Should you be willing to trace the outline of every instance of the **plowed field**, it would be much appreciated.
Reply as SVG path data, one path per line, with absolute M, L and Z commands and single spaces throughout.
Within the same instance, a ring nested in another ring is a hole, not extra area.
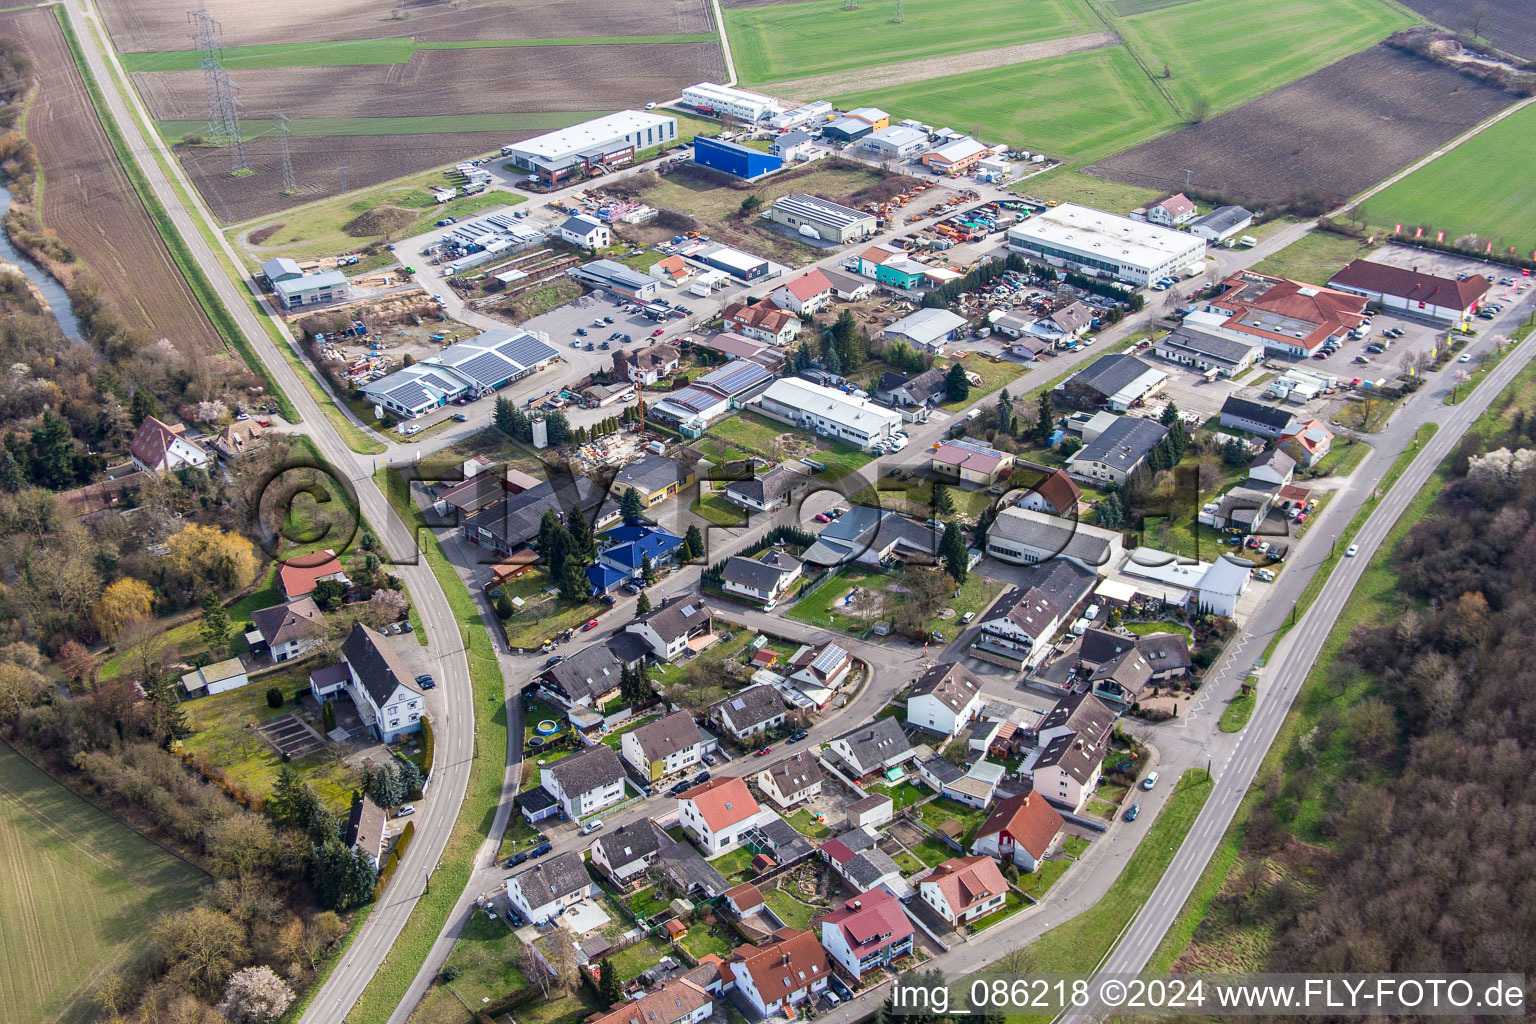
M 1502 50 L 1527 59 L 1536 59 L 1536 5 L 1526 0 L 1402 0 L 1403 5 L 1454 31 L 1474 33 Z
M 1196 188 L 1257 200 L 1275 200 L 1314 190 L 1341 201 L 1378 182 L 1511 103 L 1515 98 L 1433 63 L 1378 45 L 1206 122 L 1138 146 L 1085 168 L 1087 174 L 1158 190 L 1183 188 L 1187 169 Z
M 38 78 L 38 92 L 28 112 L 26 126 L 43 172 L 42 217 L 46 226 L 56 231 L 103 283 L 127 323 L 180 345 L 194 345 L 203 351 L 223 350 L 223 345 L 170 256 L 120 165 L 97 116 L 51 8 L 0 14 L 0 34 L 21 39 L 31 53 Z

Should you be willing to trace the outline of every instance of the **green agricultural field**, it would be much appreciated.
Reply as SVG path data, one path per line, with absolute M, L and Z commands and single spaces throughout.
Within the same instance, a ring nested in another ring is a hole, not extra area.
M 1066 168 L 1059 168 L 1021 182 L 1011 189 L 1017 193 L 1045 201 L 1072 202 L 1127 216 L 1135 208 L 1145 206 L 1162 197 L 1160 192 L 1085 175 Z
M 725 9 L 727 33 L 738 72 L 743 82 L 768 82 L 929 57 L 962 54 L 976 50 L 1064 37 L 1103 28 L 1081 0 L 972 0 L 959 18 L 955 6 L 942 0 L 902 0 L 903 24 L 892 22 L 897 0 L 864 0 L 857 10 L 844 10 L 842 0 L 807 0 L 801 2 Z
M 5 935 L 0 941 L 0 995 L 6 1020 L 15 1024 L 82 1023 L 98 1017 L 91 991 L 100 978 L 140 952 L 145 932 L 160 914 L 193 904 L 209 879 L 201 871 L 170 855 L 64 788 L 7 746 L 0 746 L 0 899 L 7 909 Z
M 1424 226 L 1427 232 L 1444 230 L 1450 240 L 1472 233 L 1494 243 L 1496 249 L 1506 250 L 1513 244 L 1523 256 L 1536 248 L 1536 187 L 1530 169 L 1536 157 L 1536 108 L 1525 107 L 1368 200 L 1366 206 L 1373 224 Z
M 837 105 L 869 104 L 929 123 L 948 125 L 960 131 L 977 131 L 987 142 L 1003 142 L 1075 161 L 1089 161 L 1124 149 L 1173 127 L 1176 117 L 1169 105 L 1123 45 L 927 80 L 832 99 Z
M 1188 114 L 1202 101 L 1212 113 L 1227 110 L 1372 45 L 1393 32 L 1421 20 L 1396 5 L 1379 0 L 1293 0 L 1279 5 L 1266 0 L 1201 0 L 1116 20 L 1116 28 L 1151 74 L 1162 76 L 1165 65 L 1169 72 L 1162 83 Z
M 451 134 L 471 132 L 532 130 L 547 131 L 566 127 L 603 115 L 604 111 L 561 111 L 545 113 L 500 113 L 382 117 L 342 117 L 296 118 L 289 121 L 291 135 L 297 137 Z M 200 134 L 206 130 L 206 121 L 171 121 L 155 121 L 155 130 L 168 142 L 179 142 L 187 133 Z M 263 119 L 241 120 L 242 135 L 246 140 L 274 135 L 275 122 Z

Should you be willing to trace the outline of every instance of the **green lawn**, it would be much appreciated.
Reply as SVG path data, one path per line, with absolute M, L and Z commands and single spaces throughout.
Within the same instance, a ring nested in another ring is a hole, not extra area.
M 964 627 L 960 622 L 966 613 L 980 614 L 1007 585 L 1003 582 L 990 579 L 975 572 L 969 572 L 965 582 L 959 589 L 959 596 L 950 598 L 945 606 L 956 614 L 948 618 L 936 616 L 928 621 L 927 628 L 930 632 L 939 632 L 952 641 Z
M 1073 861 L 1063 858 L 1045 861 L 1036 873 L 1021 876 L 1019 884 L 1028 894 L 1036 900 L 1042 899 L 1051 887 L 1067 870 L 1072 865 Z
M 1318 285 L 1325 285 L 1330 278 L 1352 260 L 1365 257 L 1375 248 L 1358 240 L 1328 232 L 1313 231 L 1256 264 L 1254 269 L 1261 273 L 1284 277 Z
M 1070 857 L 1079 858 L 1091 847 L 1091 840 L 1077 836 L 1067 836 L 1063 841 L 1063 849 Z
M 1240 694 L 1233 697 L 1224 708 L 1218 724 L 1221 732 L 1234 733 L 1242 730 L 1250 719 L 1256 704 L 1256 693 L 1251 692 L 1245 695 Z
M 902 851 L 893 856 L 893 860 L 900 868 L 904 875 L 913 875 L 925 869 L 927 865 L 912 854 Z
M 864 102 L 936 125 L 950 125 L 962 131 L 978 130 L 986 143 L 1002 142 L 1083 163 L 1128 148 L 1176 125 L 1174 112 L 1124 46 L 1111 47 L 981 70 L 832 98 L 841 107 Z M 970 34 L 971 19 L 953 19 Z
M 711 866 L 725 878 L 735 883 L 749 880 L 751 873 L 750 864 L 754 854 L 746 847 L 739 847 L 711 860 Z
M 996 911 L 977 920 L 969 926 L 972 934 L 983 931 L 992 927 L 1022 910 L 1028 904 L 1023 895 L 1013 889 L 1009 889 L 1005 897 L 1004 905 Z
M 983 382 L 980 386 L 972 385 L 965 399 L 943 403 L 940 408 L 953 412 L 969 407 L 1006 387 L 1010 387 L 1010 395 L 1017 396 L 1019 388 L 1012 385 L 1030 371 L 1016 363 L 1008 361 L 993 363 L 989 357 L 973 354 L 959 360 L 968 372 L 980 376 Z
M 665 911 L 669 904 L 665 897 L 657 894 L 654 886 L 646 885 L 626 899 L 626 904 L 637 917 L 649 917 Z
M 899 811 L 926 798 L 929 794 L 910 783 L 905 781 L 888 790 L 887 794 L 893 799 L 893 810 Z
M 1164 85 L 1187 113 L 1203 100 L 1213 113 L 1229 109 L 1371 45 L 1420 19 L 1394 4 L 1373 0 L 1293 0 L 1280 6 L 1264 0 L 1204 0 L 1117 20 L 1116 29 L 1155 75 L 1169 69 Z
M 787 927 L 799 930 L 809 929 L 812 917 L 831 912 L 823 908 L 814 907 L 779 889 L 772 889 L 763 894 L 768 905 Z
M 955 16 L 955 8 L 941 0 L 902 0 L 903 24 L 893 23 L 894 0 L 868 0 L 855 10 L 844 10 L 842 0 L 806 0 L 796 3 L 726 8 L 725 21 L 734 61 L 742 81 L 760 83 L 872 66 L 919 58 L 966 53 L 974 50 L 1063 37 L 1101 28 L 1081 0 L 997 0 L 968 7 L 963 18 Z M 859 46 L 846 45 L 849 39 L 859 39 Z
M 617 953 L 607 959 L 621 979 L 627 980 L 638 977 L 642 973 L 658 964 L 661 959 L 670 954 L 670 946 L 661 940 L 654 938 L 647 938 L 641 942 Z
M 506 640 L 510 647 L 536 648 L 555 633 L 567 628 L 576 628 L 592 618 L 601 616 L 607 610 L 605 606 L 594 601 L 572 604 L 556 596 L 542 601 L 531 602 L 505 622 Z
M 796 602 L 785 615 L 793 620 L 861 635 L 869 625 L 879 618 L 878 606 L 868 623 L 846 611 L 842 601 L 853 585 L 877 588 L 889 579 L 882 574 L 859 568 L 845 567 L 830 576 Z
M 785 818 L 797 831 L 809 838 L 818 840 L 827 838 L 831 833 L 830 827 L 819 823 L 813 818 L 809 810 L 802 808 Z
M 1336 438 L 1328 454 L 1314 466 L 1301 472 L 1317 476 L 1349 476 L 1372 449 L 1371 445 L 1361 440 L 1351 442 L 1344 438 Z
M 872 486 L 855 494 L 851 500 L 856 503 L 874 504 L 926 518 L 933 515 L 933 487 L 937 481 L 919 476 L 909 480 L 881 476 Z M 973 489 L 947 484 L 957 515 L 972 523 L 997 499 L 987 494 L 985 489 Z
M 940 797 L 919 808 L 919 813 L 923 821 L 936 830 L 945 823 L 952 820 L 959 822 L 963 829 L 962 844 L 967 846 L 987 817 L 987 811 L 970 807 L 945 797 Z
M 1192 632 L 1188 626 L 1180 623 L 1165 620 L 1156 622 L 1132 622 L 1123 624 L 1125 629 L 1134 634 L 1143 636 L 1158 633 L 1175 633 L 1182 634 L 1188 641 L 1192 636 Z
M 1514 245 L 1525 256 L 1536 246 L 1536 204 L 1533 200 L 1529 168 L 1536 157 L 1536 110 L 1528 107 L 1512 115 L 1371 198 L 1366 204 L 1373 223 L 1388 224 L 1403 223 L 1406 229 L 1422 225 L 1428 230 L 1445 231 L 1448 240 L 1472 233 L 1495 244 L 1496 250 Z
M 845 444 L 805 433 L 787 424 L 771 420 L 754 413 L 741 412 L 710 427 L 708 435 L 713 438 L 719 438 L 738 449 L 770 459 L 784 457 L 776 452 L 774 439 L 785 434 L 792 435 L 795 452 L 825 463 L 827 468 L 815 476 L 831 483 L 868 464 L 874 458 L 870 454 Z M 815 451 L 801 452 L 807 446 L 815 447 Z
M 1086 813 L 1108 820 L 1113 820 L 1117 812 L 1117 807 L 1113 804 L 1106 801 L 1090 797 L 1085 807 Z
M 295 137 L 365 136 L 383 136 L 462 133 L 480 131 L 547 131 L 570 126 L 603 115 L 601 111 L 559 111 L 544 113 L 500 113 L 345 117 L 294 118 L 289 121 L 290 134 Z M 188 133 L 200 134 L 206 130 L 206 121 L 163 120 L 154 122 L 155 130 L 168 142 L 177 143 Z M 275 121 L 258 119 L 241 120 L 241 136 L 248 140 L 275 135 Z M 504 202 L 512 198 L 510 194 L 497 191 L 481 195 L 498 197 Z
M 916 846 L 911 848 L 911 852 L 928 867 L 935 867 L 944 862 L 959 855 L 948 846 L 936 839 L 927 838 Z
M 195 904 L 210 879 L 201 871 L 169 854 L 67 790 L 5 744 L 0 744 L 0 846 L 7 854 L 0 862 L 0 895 L 8 912 L 4 939 L 0 939 L 0 995 L 8 1008 L 5 1018 L 18 1024 L 81 1024 L 98 1018 L 91 992 L 101 977 L 141 953 L 146 930 L 160 914 Z
M 246 653 L 250 650 L 243 637 L 254 611 L 283 603 L 285 599 L 277 579 L 277 562 L 269 565 L 260 585 L 253 592 L 225 606 L 233 634 L 229 647 L 230 654 Z M 194 614 L 188 620 L 165 631 L 164 638 L 167 644 L 174 647 L 185 661 L 198 655 L 209 653 L 209 646 L 201 637 L 201 615 Z M 106 660 L 98 673 L 99 678 L 106 679 L 115 678 L 124 668 L 125 655 L 120 653 Z M 216 660 L 221 660 L 227 655 L 220 651 Z
M 1072 202 L 1127 216 L 1134 209 L 1144 206 L 1162 197 L 1160 192 L 1089 176 L 1067 168 L 1059 168 L 1029 179 L 1012 187 L 1011 191 L 1045 201 Z
M 744 524 L 748 517 L 747 510 L 728 501 L 719 493 L 702 493 L 690 506 L 690 511 L 713 524 L 725 528 L 733 528 Z
M 719 934 L 711 934 L 709 925 L 701 921 L 695 921 L 689 927 L 688 931 L 678 943 L 697 959 L 710 954 L 725 957 L 734 946 L 733 934 L 724 923 L 714 926 Z
M 528 983 L 517 966 L 523 946 L 502 919 L 490 920 L 482 913 L 472 913 L 449 955 L 447 964 L 458 968 L 462 973 L 450 986 L 455 994 L 470 1006 L 477 1006 L 488 996 L 493 1002 L 525 987 Z

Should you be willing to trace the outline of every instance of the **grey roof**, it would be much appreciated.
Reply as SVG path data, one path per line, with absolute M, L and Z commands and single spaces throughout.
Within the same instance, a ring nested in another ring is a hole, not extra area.
M 702 624 L 710 623 L 711 619 L 708 609 L 699 601 L 685 596 L 680 596 L 669 601 L 642 616 L 637 617 L 631 625 L 648 624 L 664 642 L 668 643 Z
M 697 890 L 706 896 L 713 897 L 723 893 L 731 887 L 724 877 L 704 860 L 697 850 L 688 842 L 679 843 L 663 832 L 659 837 L 658 860 L 664 863 L 669 873 L 687 891 Z
M 536 812 L 556 806 L 557 800 L 544 786 L 540 785 L 520 793 L 516 798 L 516 804 L 526 812 Z
M 921 763 L 921 768 L 938 780 L 941 786 L 956 781 L 965 776 L 965 771 L 950 762 L 942 756 L 936 754 Z
M 1075 301 L 1067 306 L 1050 314 L 1049 319 L 1065 332 L 1069 333 L 1091 325 L 1093 318 L 1093 312 L 1087 305 L 1080 301 Z
M 1075 454 L 1070 461 L 1099 462 L 1122 472 L 1128 472 L 1134 469 L 1168 433 L 1168 428 L 1152 420 L 1124 415 Z
M 778 560 L 785 564 L 779 565 L 769 564 L 762 560 L 732 556 L 727 562 L 722 574 L 724 580 L 763 591 L 771 591 L 782 577 L 795 571 L 799 564 L 794 558 L 781 554 Z
M 1251 568 L 1240 565 L 1223 555 L 1218 557 L 1202 578 L 1199 587 L 1202 593 L 1215 593 L 1230 596 L 1237 596 L 1247 581 Z
M 252 621 L 266 643 L 270 646 L 282 644 L 290 641 L 318 637 L 324 633 L 326 622 L 324 615 L 310 596 L 295 601 L 257 610 L 252 613 Z
M 802 219 L 842 228 L 864 221 L 873 221 L 873 216 L 868 213 L 850 208 L 819 197 L 806 194 L 788 194 L 774 201 L 772 209 L 790 212 Z
M 1064 558 L 1077 559 L 1087 564 L 1097 566 L 1106 564 L 1111 550 L 1109 539 L 1096 528 L 1081 526 L 1073 520 L 1055 517 L 1045 513 L 1023 514 L 1017 509 L 1005 509 L 997 518 L 988 533 L 989 542 L 994 538 L 1017 543 Z
M 302 276 L 302 271 L 297 262 L 287 257 L 275 257 L 261 263 L 261 268 L 264 274 L 274 283 L 280 278 L 287 276 Z
M 851 852 L 855 853 L 875 847 L 879 841 L 879 835 L 871 828 L 867 826 L 858 826 L 833 838 Z
M 634 633 L 620 632 L 611 636 L 605 645 L 622 665 L 633 665 L 644 659 L 650 652 L 650 648 L 643 639 Z
M 1086 691 L 1063 699 L 1047 714 L 1038 727 L 1039 732 L 1065 727 L 1069 731 L 1059 734 L 1050 740 L 1034 764 L 1035 768 L 1058 766 L 1083 784 L 1090 781 L 1096 768 L 1102 761 L 1108 749 L 1107 739 L 1116 716 L 1109 706 Z
M 840 564 L 865 551 L 894 545 L 905 548 L 911 553 L 936 556 L 942 536 L 942 529 L 908 519 L 893 513 L 855 504 L 849 511 L 825 527 L 814 544 L 802 554 L 804 561 L 824 565 Z
M 583 265 L 570 272 L 575 276 L 584 276 L 599 283 L 608 282 L 633 290 L 655 284 L 652 278 L 613 260 L 601 259 Z
M 1179 672 L 1188 670 L 1192 665 L 1192 660 L 1187 639 L 1180 633 L 1164 633 L 1136 637 L 1135 645 L 1145 658 L 1154 673 Z
M 757 827 L 758 832 L 767 840 L 771 850 L 771 856 L 780 864 L 792 863 L 815 852 L 815 847 L 791 825 L 775 813 Z
M 807 788 L 824 780 L 825 776 L 819 765 L 817 757 L 805 749 L 769 768 L 768 774 L 781 794 L 788 795 Z
M 712 705 L 710 714 L 724 713 L 738 731 L 743 731 L 784 714 L 786 709 L 783 699 L 773 685 L 759 684 L 744 689 Z
M 510 876 L 508 881 L 516 880 L 521 888 L 527 903 L 532 908 L 540 907 L 586 888 L 592 883 L 580 851 L 568 851 L 540 861 L 522 871 Z
M 563 518 L 572 510 L 578 510 L 592 523 L 617 509 L 617 503 L 607 497 L 607 491 L 600 483 L 585 476 L 563 476 L 557 481 L 543 481 L 537 486 L 487 506 L 461 520 L 466 525 L 486 530 L 512 548 L 537 536 L 544 512 L 552 509 Z
M 1225 493 L 1220 500 L 1217 515 L 1226 521 L 1254 526 L 1266 516 L 1274 500 L 1274 494 L 1267 490 L 1261 490 L 1245 486 L 1237 486 Z
M 1192 221 L 1189 228 L 1203 227 L 1219 234 L 1230 230 L 1245 220 L 1251 220 L 1253 213 L 1239 206 L 1230 205 L 1218 207 L 1207 214 Z
M 1130 695 L 1138 694 L 1151 678 L 1153 671 L 1145 656 L 1136 646 L 1132 646 L 1099 666 L 1090 677 L 1090 681 L 1095 684 L 1110 681 L 1118 685 Z
M 660 842 L 658 831 L 648 818 L 637 822 L 627 823 L 600 837 L 594 842 L 593 847 L 601 847 L 608 862 L 616 868 L 653 855 L 659 850 Z
M 1282 476 L 1292 473 L 1296 466 L 1296 460 L 1280 448 L 1276 448 L 1260 454 L 1250 463 L 1249 470 L 1263 466 L 1269 466 Z
M 1263 349 L 1259 342 L 1244 342 L 1211 334 L 1188 326 L 1181 326 L 1156 344 L 1182 350 L 1220 362 L 1234 366 L 1255 349 Z
M 1137 637 L 1098 628 L 1091 628 L 1084 631 L 1079 650 L 1079 660 L 1095 667 L 1112 660 L 1124 652 L 1136 646 Z
M 981 683 L 972 672 L 960 663 L 932 665 L 920 675 L 908 695 L 909 699 L 930 694 L 953 711 L 958 712 L 968 705 L 981 691 Z
M 648 453 L 639 460 L 620 469 L 613 481 L 615 488 L 622 486 L 632 486 L 647 494 L 662 490 L 668 486 L 681 483 L 686 477 L 688 469 L 677 461 L 660 455 Z
M 562 759 L 541 771 L 548 772 L 559 782 L 561 790 L 568 798 L 611 785 L 624 779 L 625 773 L 617 754 L 605 744 L 598 744 L 586 750 Z
M 807 483 L 806 477 L 782 466 L 777 466 L 764 475 L 728 483 L 725 489 L 727 493 L 761 504 L 766 505 L 802 486 Z
M 889 856 L 876 846 L 859 852 L 841 866 L 841 871 L 854 887 L 862 892 L 869 890 L 885 878 L 893 874 L 899 876 L 900 868 Z
M 597 219 L 576 215 L 568 217 L 561 225 L 561 230 L 584 236 L 590 233 L 594 228 L 598 228 L 603 226 Z
M 1106 396 L 1111 396 L 1127 387 L 1144 374 L 1153 370 L 1152 366 L 1132 355 L 1121 353 L 1102 356 L 1073 376 L 1072 381 L 1078 385 L 1092 389 Z
M 619 686 L 621 664 L 607 645 L 597 644 L 586 648 L 569 657 L 563 662 L 545 670 L 540 674 L 548 686 L 561 693 L 573 703 L 589 698 L 595 699 Z
M 774 141 L 774 146 L 781 151 L 785 149 L 804 144 L 812 141 L 812 137 L 808 132 L 801 130 L 792 130 L 777 137 Z
M 705 739 L 690 712 L 678 711 L 632 730 L 643 755 L 650 760 L 660 760 L 672 754 L 692 747 Z
M 861 768 L 869 769 L 912 749 L 899 723 L 893 718 L 881 718 L 867 725 L 862 725 L 837 738 L 847 743 L 854 758 Z
M 874 283 L 871 279 L 842 272 L 832 269 L 822 268 L 822 273 L 833 286 L 834 290 L 839 293 L 850 293 L 866 288 L 873 288 Z
M 1045 632 L 1060 620 L 1064 611 L 1042 591 L 1035 588 L 1015 587 L 1005 594 L 985 613 L 987 622 L 1003 618 L 1024 631 L 1035 640 L 1046 640 Z
M 389 644 L 369 628 L 357 622 L 342 647 L 342 656 L 360 679 L 377 704 L 383 707 L 399 686 L 420 695 L 411 675 Z
M 965 326 L 968 320 L 945 308 L 932 308 L 924 307 L 884 328 L 883 333 L 897 335 L 911 339 L 920 344 L 930 344 L 945 339 L 954 331 Z
M 1065 615 L 1078 605 L 1099 582 L 1097 574 L 1065 559 L 1053 559 L 1035 567 L 1020 588 L 1027 590 L 1038 590 Z
M 1233 396 L 1229 396 L 1222 405 L 1221 415 L 1229 415 L 1257 422 L 1281 431 L 1295 419 L 1288 410 Z

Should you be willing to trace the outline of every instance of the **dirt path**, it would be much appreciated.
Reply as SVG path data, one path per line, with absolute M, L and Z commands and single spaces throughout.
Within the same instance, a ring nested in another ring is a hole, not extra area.
M 1002 47 L 959 55 L 924 59 L 887 65 L 870 69 L 814 76 L 778 83 L 772 87 L 776 95 L 799 102 L 898 85 L 1100 48 L 1118 43 L 1118 36 L 1107 30 L 1057 39 Z

